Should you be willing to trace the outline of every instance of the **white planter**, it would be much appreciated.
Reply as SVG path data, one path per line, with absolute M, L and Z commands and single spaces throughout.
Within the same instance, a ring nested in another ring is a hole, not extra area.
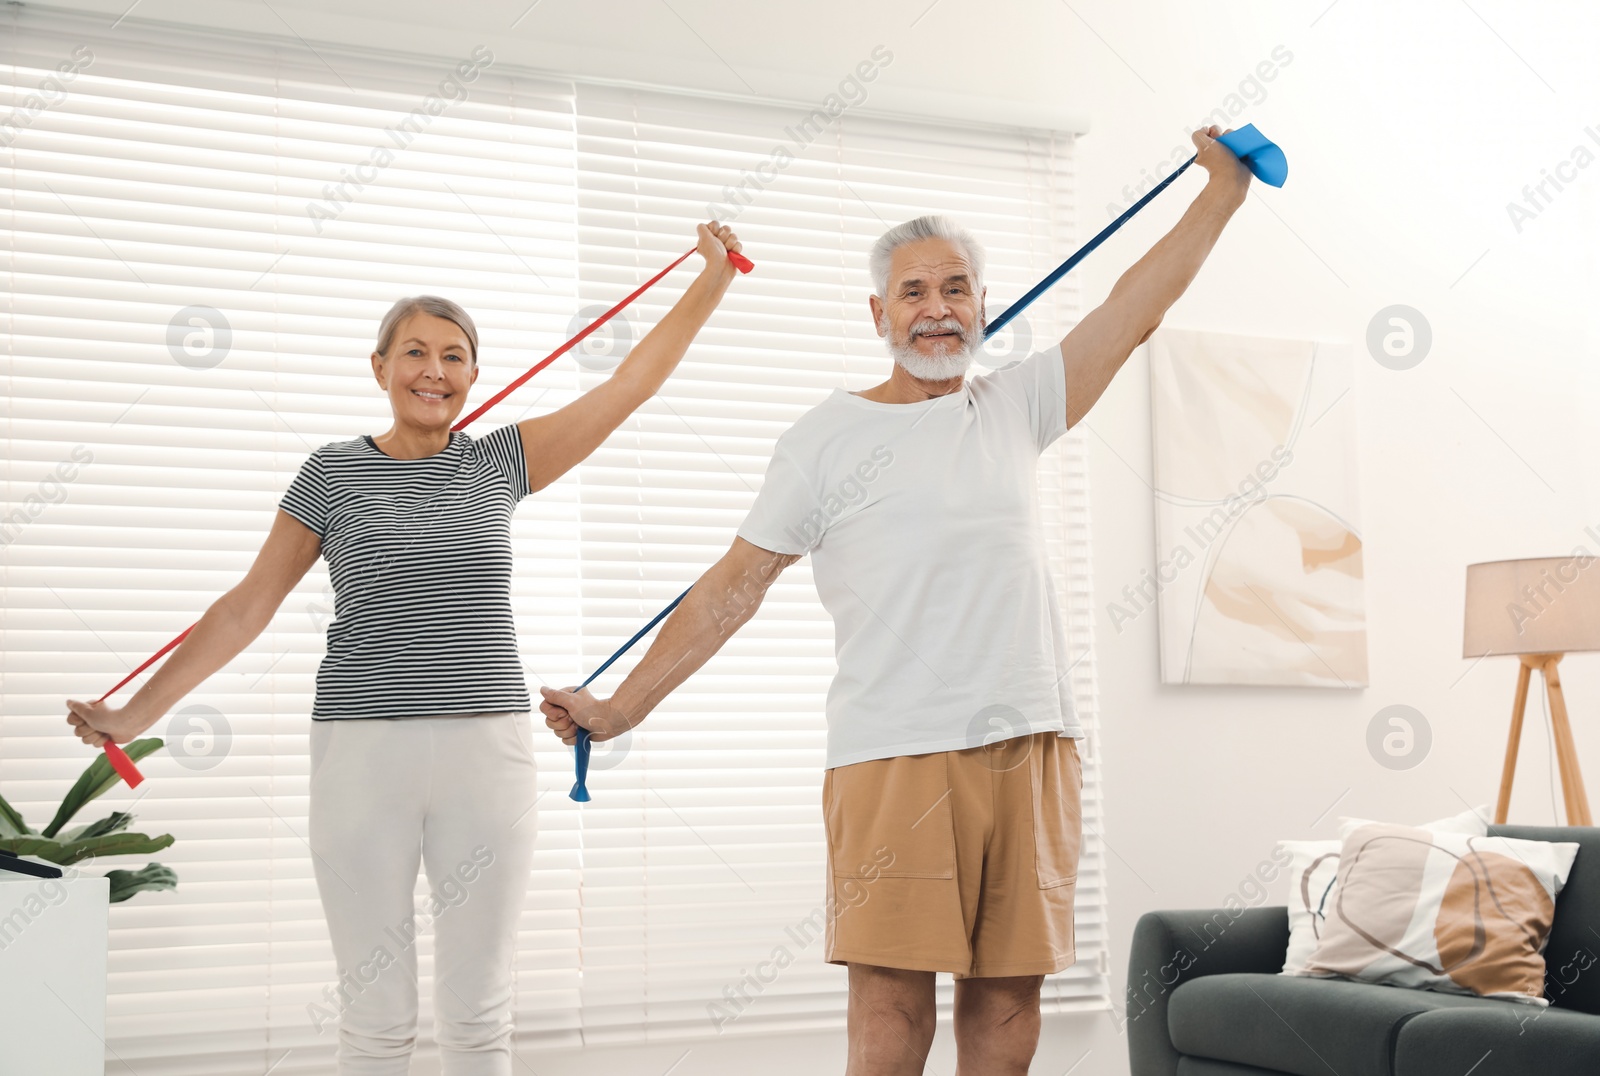
M 103 876 L 87 876 L 65 867 L 65 878 L 41 879 L 0 871 L 0 1029 L 0 1076 L 104 1076 L 109 907 L 109 880 Z

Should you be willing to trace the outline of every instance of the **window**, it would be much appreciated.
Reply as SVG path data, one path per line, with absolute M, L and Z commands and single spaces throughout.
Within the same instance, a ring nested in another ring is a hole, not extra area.
M 953 213 L 986 241 L 991 315 L 1059 262 L 1074 232 L 1070 136 L 887 118 L 856 102 L 836 110 L 590 84 L 509 70 L 491 52 L 394 62 L 349 51 L 121 22 L 12 7 L 3 25 L 12 58 L 0 120 L 10 215 L 0 584 L 5 605 L 0 789 L 37 826 L 92 755 L 63 733 L 61 699 L 96 697 L 198 615 L 246 571 L 298 466 L 316 445 L 386 429 L 389 415 L 367 367 L 379 317 L 399 295 L 443 293 L 473 312 L 483 339 L 479 402 L 683 250 L 709 211 L 734 219 L 758 270 L 739 280 L 666 389 L 573 474 L 522 504 L 515 520 L 517 621 L 530 686 L 576 682 L 723 552 L 760 483 L 775 436 L 835 385 L 861 387 L 882 376 L 887 360 L 867 316 L 866 249 L 886 226 L 925 211 Z M 832 667 L 831 631 L 803 561 L 784 574 L 756 619 L 631 737 L 595 754 L 590 805 L 570 803 L 571 757 L 555 740 L 540 741 L 540 837 L 516 957 L 519 1045 L 526 1047 L 842 1024 L 845 979 L 804 926 L 822 904 L 822 702 Z M 95 805 L 135 811 L 135 829 L 179 838 L 159 859 L 179 872 L 177 892 L 140 895 L 112 909 L 108 1041 L 115 1054 L 143 1073 L 299 1067 L 331 1055 L 334 1028 L 313 1015 L 336 977 L 305 843 L 308 714 L 332 599 L 319 564 L 259 639 L 151 730 L 169 745 L 145 762 L 146 786 L 115 789 Z M 1083 446 L 1069 433 L 1046 457 L 1039 490 L 1072 639 L 1075 690 L 1087 728 L 1084 856 L 1078 888 L 1078 965 L 1046 984 L 1046 1008 L 1103 1007 L 1108 984 Z M 597 382 L 682 291 L 693 259 L 611 325 L 478 421 L 473 434 L 558 406 Z M 1069 279 L 990 345 L 994 364 L 1053 342 L 1072 323 L 1077 294 Z M 423 1035 L 430 1035 L 431 932 L 419 917 Z M 58 462 L 76 459 L 72 480 L 50 481 Z M 596 686 L 616 684 L 642 646 Z

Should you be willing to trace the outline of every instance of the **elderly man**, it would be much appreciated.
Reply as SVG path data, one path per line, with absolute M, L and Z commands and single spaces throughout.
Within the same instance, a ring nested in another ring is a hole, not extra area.
M 921 1073 L 935 1029 L 935 972 L 953 973 L 959 1071 L 987 1076 L 1026 1072 L 1038 1043 L 1041 980 L 1074 962 L 1073 901 L 1079 856 L 1081 771 L 1064 640 L 1036 505 L 1037 457 L 1091 408 L 1134 348 L 1148 338 L 1195 275 L 1246 192 L 1250 175 L 1211 127 L 1192 135 L 1209 182 L 1181 219 L 1056 347 L 970 381 L 964 376 L 984 337 L 983 253 L 970 234 L 941 217 L 921 217 L 889 230 L 871 250 L 872 315 L 894 361 L 887 381 L 857 393 L 837 389 L 779 438 L 761 490 L 728 553 L 698 580 L 639 664 L 608 700 L 544 688 L 546 723 L 568 744 L 581 726 L 602 741 L 638 724 L 751 617 L 781 569 L 810 553 L 820 599 L 834 620 L 838 671 L 827 697 L 828 741 L 823 800 L 829 864 L 826 960 L 849 966 L 848 1076 Z

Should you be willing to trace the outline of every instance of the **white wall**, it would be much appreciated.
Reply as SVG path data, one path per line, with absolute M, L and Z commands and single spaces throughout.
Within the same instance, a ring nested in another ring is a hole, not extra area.
M 1093 63 L 1095 132 L 1083 141 L 1083 219 L 1101 221 L 1122 187 L 1281 44 L 1294 55 L 1246 115 L 1288 148 L 1292 177 L 1283 191 L 1261 190 L 1237 216 L 1196 285 L 1168 316 L 1167 325 L 1354 343 L 1354 390 L 1339 405 L 1357 410 L 1371 685 L 1362 691 L 1167 687 L 1160 685 L 1155 615 L 1142 616 L 1117 635 L 1102 607 L 1154 562 L 1148 362 L 1138 353 L 1091 415 L 1107 813 L 1118 952 L 1145 909 L 1217 905 L 1236 892 L 1279 837 L 1334 837 L 1337 814 L 1421 821 L 1495 799 L 1515 677 L 1515 659 L 1461 660 L 1464 565 L 1473 561 L 1600 548 L 1583 529 L 1600 521 L 1594 430 L 1596 335 L 1589 321 L 1597 277 L 1591 243 L 1600 199 L 1600 163 L 1517 233 L 1504 206 L 1600 125 L 1592 61 L 1581 49 L 1595 38 L 1594 19 L 1497 3 L 1473 4 L 1504 42 L 1460 2 L 1227 7 L 1233 20 L 1172 4 L 1161 18 L 1098 4 L 1096 27 L 1157 90 L 1150 93 L 1110 54 Z M 1418 308 L 1432 325 L 1433 349 L 1418 367 L 1395 372 L 1372 361 L 1363 340 L 1375 312 L 1397 302 Z M 1398 772 L 1379 766 L 1365 746 L 1371 715 L 1393 702 L 1417 707 L 1432 727 L 1432 750 L 1418 767 Z M 1577 654 L 1562 665 L 1583 766 L 1593 782 L 1600 773 L 1600 658 Z M 1199 180 L 1159 204 L 1088 266 L 1087 295 L 1102 296 L 1122 267 L 1174 220 Z M 1532 703 L 1511 821 L 1552 822 L 1543 711 Z
M 1460 659 L 1463 569 L 1470 561 L 1571 551 L 1600 520 L 1594 415 L 1600 338 L 1587 319 L 1600 278 L 1591 242 L 1600 221 L 1600 162 L 1517 233 L 1505 208 L 1600 125 L 1593 47 L 1600 20 L 1575 3 L 1513 6 L 1509 1 L 1179 3 L 1042 0 L 764 4 L 722 0 L 543 0 L 451 5 L 354 0 L 273 4 L 149 1 L 137 15 L 286 34 L 275 10 L 303 37 L 449 55 L 484 40 L 506 61 L 583 74 L 800 100 L 820 98 L 878 43 L 896 54 L 873 93 L 875 106 L 1023 123 L 1092 123 L 1079 153 L 1084 238 L 1107 220 L 1107 210 L 1280 45 L 1291 54 L 1245 114 L 1288 149 L 1290 185 L 1249 201 L 1167 325 L 1354 343 L 1354 390 L 1337 405 L 1357 411 L 1372 685 L 1362 691 L 1161 687 L 1153 612 L 1116 633 L 1102 610 L 1099 655 L 1115 954 L 1123 962 L 1134 921 L 1147 909 L 1220 905 L 1283 837 L 1332 836 L 1337 813 L 1422 821 L 1495 798 L 1516 663 Z M 1091 415 L 1098 602 L 1103 605 L 1155 563 L 1147 363 L 1139 352 Z M 596 1071 L 688 1074 L 760 1070 L 771 1075 L 842 1070 L 842 1039 L 831 1035 L 657 1046 L 542 1059 L 540 1072 Z M 1035 1072 L 1104 1076 L 1127 1072 L 1125 1046 L 1110 1016 L 1052 1018 Z M 1189 175 L 1086 264 L 1080 281 L 1089 304 L 1176 218 L 1202 181 Z M 1416 369 L 1392 372 L 1368 358 L 1363 343 L 1371 315 L 1394 302 L 1418 308 L 1433 326 L 1433 350 Z M 1391 702 L 1416 706 L 1432 725 L 1433 748 L 1421 765 L 1399 772 L 1378 766 L 1365 747 L 1370 716 Z M 1563 667 L 1583 768 L 1600 777 L 1600 657 L 1575 655 Z M 1512 820 L 1552 821 L 1541 710 L 1532 708 Z M 955 1068 L 945 1027 L 928 1071 L 947 1074 Z M 126 0 L 70 4 L 120 15 Z

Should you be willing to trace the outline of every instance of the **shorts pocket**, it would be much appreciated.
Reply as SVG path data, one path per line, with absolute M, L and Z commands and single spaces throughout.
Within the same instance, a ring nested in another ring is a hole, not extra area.
M 1032 767 L 1033 824 L 1039 888 L 1048 888 L 1076 883 L 1081 847 L 1082 818 L 1081 805 L 1082 771 L 1075 739 L 1045 733 L 1040 750 L 1033 752 Z
M 945 752 L 870 761 L 830 769 L 825 774 L 823 797 L 830 869 L 835 877 L 875 879 L 879 877 L 949 879 L 954 877 L 955 847 L 948 764 Z

